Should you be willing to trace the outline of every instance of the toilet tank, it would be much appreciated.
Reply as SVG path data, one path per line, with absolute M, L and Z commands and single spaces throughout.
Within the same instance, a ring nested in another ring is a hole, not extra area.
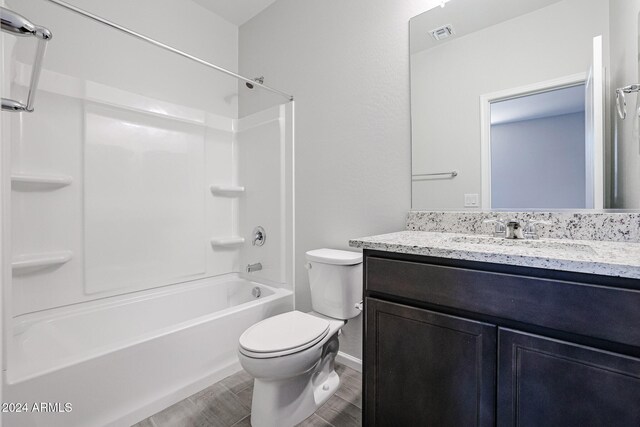
M 313 311 L 333 318 L 346 320 L 357 316 L 362 312 L 354 306 L 362 300 L 362 254 L 357 252 L 329 249 L 317 249 L 306 252 L 307 268 L 309 276 Z

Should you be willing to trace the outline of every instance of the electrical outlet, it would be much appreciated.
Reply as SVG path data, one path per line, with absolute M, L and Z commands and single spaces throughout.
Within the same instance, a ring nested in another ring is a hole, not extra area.
M 464 194 L 464 207 L 478 207 L 479 205 L 479 194 L 475 193 L 471 193 L 473 194 Z

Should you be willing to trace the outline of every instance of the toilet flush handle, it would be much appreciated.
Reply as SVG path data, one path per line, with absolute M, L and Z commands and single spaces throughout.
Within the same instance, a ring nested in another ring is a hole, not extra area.
M 311 263 L 307 262 L 306 264 L 305 262 L 305 266 L 304 264 L 305 269 L 309 270 L 313 268 L 312 267 Z
M 360 311 L 363 311 L 363 301 L 359 301 L 361 302 L 355 304 L 355 308 Z

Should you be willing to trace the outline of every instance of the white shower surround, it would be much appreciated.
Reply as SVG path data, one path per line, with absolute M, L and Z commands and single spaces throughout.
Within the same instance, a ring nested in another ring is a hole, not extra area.
M 232 154 L 226 167 L 206 171 L 201 190 L 207 201 L 206 215 L 210 223 L 200 240 L 207 253 L 205 269 L 194 277 L 168 276 L 162 279 L 150 278 L 141 287 L 110 286 L 107 279 L 104 291 L 91 294 L 86 286 L 81 299 L 61 303 L 40 293 L 31 294 L 42 305 L 11 319 L 7 337 L 8 359 L 2 395 L 14 402 L 71 402 L 74 411 L 64 414 L 4 414 L 3 421 L 13 426 L 127 426 L 155 413 L 240 369 L 236 352 L 239 336 L 251 325 L 270 316 L 293 309 L 293 104 L 279 105 L 241 119 L 230 119 L 152 100 L 90 82 L 84 82 L 83 102 L 67 91 L 74 85 L 55 85 L 61 82 L 76 83 L 62 76 L 44 72 L 40 107 L 46 111 L 55 100 L 76 104 L 75 113 L 104 104 L 127 116 L 148 117 L 205 129 L 205 145 L 214 149 L 206 154 L 209 160 L 217 153 Z M 86 247 L 79 245 L 72 253 L 78 260 L 69 260 L 52 271 L 24 268 L 14 271 L 13 285 L 23 286 L 35 278 L 38 284 L 54 285 L 51 274 L 73 270 L 82 274 Z M 238 182 L 239 174 L 247 191 L 233 196 L 211 194 L 210 184 Z M 267 229 L 269 244 L 263 248 L 250 247 L 251 228 L 259 223 Z M 210 244 L 218 235 L 215 226 L 225 237 L 236 235 L 245 236 L 245 244 L 218 248 Z M 249 274 L 243 273 L 241 265 L 262 261 L 263 270 Z M 34 230 L 46 234 L 51 226 L 47 221 L 61 219 L 55 212 Z M 254 286 L 260 286 L 265 297 L 255 301 L 248 300 Z M 33 199 L 39 192 L 14 192 L 14 201 L 24 196 Z M 162 114 L 147 111 L 149 103 L 165 107 Z M 216 141 L 209 139 L 211 133 L 224 136 Z M 38 218 L 17 216 L 15 222 Z M 21 232 L 29 232 L 25 224 L 20 224 Z M 74 214 L 82 224 L 82 212 Z M 73 183 L 62 190 L 72 190 Z M 52 213 L 58 205 L 50 205 Z
M 238 337 L 248 327 L 266 317 L 293 309 L 293 103 L 271 107 L 251 116 L 235 119 L 238 88 L 234 81 L 230 86 L 214 73 L 181 80 L 156 96 L 155 89 L 161 67 L 150 70 L 148 81 L 135 79 L 144 70 L 132 70 L 134 78 L 129 81 L 91 79 L 95 70 L 79 76 L 73 73 L 80 68 L 66 61 L 71 56 L 98 66 L 106 60 L 93 48 L 91 38 L 85 38 L 80 49 L 64 54 L 51 48 L 43 71 L 36 115 L 3 118 L 2 149 L 2 190 L 3 296 L 4 350 L 11 356 L 4 360 L 3 401 L 72 402 L 74 412 L 34 420 L 30 415 L 2 417 L 5 425 L 89 426 L 130 425 L 238 370 L 236 351 Z M 128 120 L 135 116 L 136 125 L 152 127 L 158 120 L 173 130 L 187 128 L 203 134 L 205 167 L 200 179 L 206 222 L 199 239 L 207 256 L 198 270 L 158 277 L 144 277 L 146 283 L 105 280 L 90 290 L 84 280 L 86 242 L 84 216 L 84 139 L 101 137 L 86 133 L 86 117 L 105 107 Z M 72 177 L 69 182 L 52 190 L 11 191 L 11 174 Z M 22 255 L 65 253 L 65 261 L 38 271 L 19 268 L 11 279 L 11 253 L 17 261 Z M 10 4 L 40 23 L 56 22 L 65 12 L 52 8 L 50 16 L 31 2 Z M 256 285 L 269 295 L 257 301 L 243 302 L 219 296 L 221 290 L 233 286 L 248 295 Z M 23 91 L 30 68 L 9 54 L 10 62 L 13 90 Z M 108 55 L 123 52 L 129 57 L 146 59 L 123 39 L 103 37 Z M 258 224 L 266 227 L 269 243 L 262 251 L 248 245 L 252 228 Z M 57 44 L 68 46 L 70 27 L 91 25 L 76 19 L 70 26 L 58 21 Z M 245 186 L 245 193 L 233 195 L 212 194 L 210 186 Z M 212 247 L 213 239 L 244 237 L 246 244 L 226 247 Z M 261 261 L 265 269 L 247 276 L 241 266 Z M 175 75 L 190 75 L 188 65 L 170 64 Z M 203 302 L 216 299 L 222 306 L 203 307 Z M 152 56 L 162 63 L 169 59 Z M 6 220 L 12 212 L 13 225 Z M 191 90 L 179 90 L 184 83 Z

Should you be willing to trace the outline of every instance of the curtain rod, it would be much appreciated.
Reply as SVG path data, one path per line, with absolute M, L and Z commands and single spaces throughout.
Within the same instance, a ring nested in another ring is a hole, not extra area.
M 243 81 L 262 88 L 269 91 L 285 97 L 293 102 L 294 97 L 286 93 L 250 79 L 185 52 L 173 47 L 141 34 L 91 13 L 61 0 L 47 0 L 50 2 L 69 10 L 127 34 L 151 44 L 166 50 L 223 73 Z

